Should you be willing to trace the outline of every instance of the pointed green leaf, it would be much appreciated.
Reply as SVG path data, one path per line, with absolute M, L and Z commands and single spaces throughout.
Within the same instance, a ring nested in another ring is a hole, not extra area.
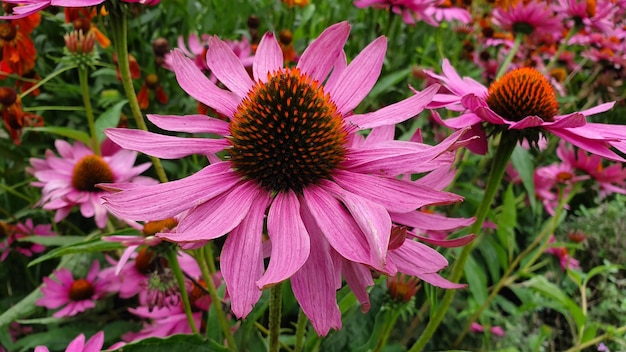
M 32 127 L 24 128 L 25 133 L 29 131 L 50 133 L 58 135 L 79 141 L 86 145 L 90 145 L 91 141 L 89 135 L 85 132 L 81 131 L 71 128 L 66 127 L 48 126 L 42 127 Z
M 127 102 L 127 100 L 123 100 L 114 105 L 108 109 L 97 118 L 95 123 L 96 133 L 99 142 L 102 142 L 105 138 L 104 130 L 107 128 L 112 128 L 117 126 L 119 122 L 122 108 Z

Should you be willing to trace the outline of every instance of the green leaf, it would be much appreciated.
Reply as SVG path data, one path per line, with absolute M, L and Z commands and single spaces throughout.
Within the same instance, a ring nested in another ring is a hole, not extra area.
M 517 223 L 517 212 L 514 192 L 512 184 L 509 184 L 503 196 L 503 203 L 501 208 L 502 210 L 497 217 L 497 235 L 500 242 L 508 251 L 510 259 L 514 249 L 513 246 L 515 235 L 515 227 Z
M 34 290 L 31 293 L 16 304 L 12 306 L 0 315 L 0 327 L 5 326 L 18 319 L 24 317 L 29 316 L 35 312 L 39 307 L 35 306 L 35 302 L 42 296 L 39 287 Z
M 487 297 L 487 280 L 485 272 L 483 268 L 471 257 L 469 257 L 465 265 L 464 269 L 466 278 L 468 283 L 468 287 L 470 292 L 478 304 L 482 305 L 486 301 Z
M 205 339 L 197 335 L 181 335 L 172 336 L 165 339 L 159 338 L 152 338 L 144 339 L 134 343 L 128 344 L 116 350 L 120 352 L 169 352 L 174 351 L 197 352 L 213 352 L 230 351 L 228 348 L 210 339 Z
M 550 298 L 556 303 L 563 307 L 565 311 L 570 313 L 578 328 L 582 327 L 586 321 L 586 317 L 579 305 L 567 296 L 559 287 L 552 283 L 542 276 L 535 276 L 521 285 L 530 287 L 545 297 Z
M 44 132 L 48 133 L 55 134 L 79 141 L 86 145 L 90 145 L 91 141 L 89 135 L 85 132 L 77 130 L 72 128 L 62 127 L 48 126 L 43 127 L 32 127 L 24 128 L 25 133 L 29 131 L 40 132 Z
M 533 161 L 532 157 L 528 151 L 523 148 L 518 146 L 515 149 L 511 157 L 512 164 L 518 172 L 522 181 L 522 183 L 527 193 L 534 214 L 537 209 L 537 201 L 535 196 L 535 191 L 533 175 L 534 168 Z
M 407 68 L 407 69 L 396 71 L 385 76 L 381 78 L 378 82 L 373 88 L 368 96 L 368 101 L 374 98 L 388 90 L 393 86 L 394 86 L 404 79 L 410 74 L 412 70 L 411 68 Z
M 98 141 L 102 142 L 105 138 L 104 130 L 107 128 L 112 128 L 117 126 L 119 122 L 122 108 L 127 102 L 127 100 L 123 100 L 108 109 L 101 115 L 96 119 L 95 123 L 96 133 Z
M 28 242 L 40 244 L 46 246 L 65 246 L 70 245 L 81 242 L 85 240 L 85 236 L 26 236 L 28 237 L 19 238 L 18 241 L 21 242 Z
M 93 252 L 100 252 L 117 250 L 125 247 L 117 242 L 111 242 L 103 241 L 99 238 L 97 238 L 54 249 L 32 261 L 28 265 L 28 267 L 55 258 L 61 257 L 69 254 Z
M 612 272 L 620 269 L 624 269 L 626 267 L 623 265 L 610 264 L 606 265 L 603 265 L 595 267 L 589 271 L 589 272 L 586 276 L 583 281 L 583 285 L 586 286 L 590 279 L 600 274 Z

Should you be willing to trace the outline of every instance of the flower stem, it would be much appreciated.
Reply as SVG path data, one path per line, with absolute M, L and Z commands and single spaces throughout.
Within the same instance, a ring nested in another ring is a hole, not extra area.
M 194 334 L 198 334 L 198 330 L 193 317 L 190 303 L 188 293 L 185 286 L 184 275 L 178 261 L 177 252 L 174 248 L 166 252 L 166 257 L 171 270 L 175 277 L 179 288 L 184 310 L 187 318 L 188 323 L 191 329 Z
M 384 324 L 379 340 L 373 352 L 378 352 L 383 351 L 387 344 L 387 341 L 395 325 L 397 320 L 400 315 L 400 309 L 389 310 L 385 315 Z
M 91 144 L 92 149 L 96 155 L 101 155 L 100 144 L 98 140 L 95 125 L 95 119 L 90 99 L 89 85 L 88 80 L 88 75 L 89 73 L 87 67 L 79 66 L 78 69 L 80 86 L 86 115 L 91 138 Z
M 592 346 L 600 342 L 613 336 L 618 336 L 626 332 L 626 325 L 625 325 L 611 332 L 609 332 L 595 338 L 585 342 L 585 343 L 577 345 L 565 351 L 566 352 L 574 352 L 583 350 L 588 347 Z
M 205 282 L 211 298 L 212 304 L 216 312 L 219 324 L 228 344 L 229 349 L 236 351 L 237 347 L 232 334 L 229 323 L 223 310 L 222 305 L 222 301 L 219 296 L 213 280 L 213 275 L 216 271 L 211 243 L 209 243 L 202 248 L 197 258 Z
M 500 145 L 497 148 L 487 182 L 484 194 L 475 216 L 476 220 L 470 228 L 470 232 L 477 235 L 473 242 L 465 246 L 462 250 L 458 258 L 453 265 L 449 279 L 453 282 L 458 282 L 464 271 L 465 264 L 471 252 L 481 240 L 484 235 L 480 231 L 490 209 L 491 205 L 498 190 L 509 160 L 517 143 L 516 138 L 508 138 L 503 134 Z M 440 304 L 435 311 L 424 331 L 420 337 L 411 348 L 410 352 L 422 351 L 433 335 L 443 319 L 452 302 L 456 290 L 447 290 L 444 295 Z
M 280 346 L 279 342 L 281 319 L 282 297 L 282 282 L 273 286 L 270 290 L 269 315 L 269 331 L 270 333 L 269 352 L 278 352 Z
M 296 340 L 294 350 L 295 352 L 299 352 L 303 351 L 304 347 L 304 339 L 306 331 L 307 318 L 302 309 L 300 309 L 297 322 L 296 333 Z
M 52 79 L 61 74 L 77 67 L 76 65 L 71 65 L 60 69 L 52 73 L 41 80 L 27 90 L 20 94 L 20 98 L 23 98 L 43 85 Z
M 114 11 L 110 11 L 110 20 L 113 38 L 118 61 L 118 67 L 122 83 L 128 100 L 132 115 L 139 129 L 149 131 L 143 117 L 137 98 L 133 84 L 130 70 L 127 35 L 127 16 L 125 12 L 125 8 L 118 8 Z M 150 156 L 152 162 L 158 177 L 161 182 L 167 182 L 168 180 L 160 160 L 156 157 Z
M 504 75 L 506 72 L 513 59 L 517 52 L 521 44 L 523 37 L 524 34 L 520 33 L 518 33 L 515 38 L 514 45 L 510 50 L 497 73 L 496 79 L 497 79 Z
M 579 29 L 579 25 L 574 25 L 569 31 L 566 36 L 561 43 L 556 52 L 551 58 L 545 68 L 545 74 L 549 74 L 552 68 L 561 55 L 565 50 L 568 46 L 569 41 L 575 33 L 577 33 Z

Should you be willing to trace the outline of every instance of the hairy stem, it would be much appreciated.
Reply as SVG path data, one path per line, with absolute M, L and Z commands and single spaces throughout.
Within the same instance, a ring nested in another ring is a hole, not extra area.
M 175 277 L 179 288 L 184 310 L 187 318 L 188 323 L 191 329 L 194 334 L 198 334 L 198 330 L 195 323 L 192 313 L 190 302 L 184 279 L 184 275 L 178 261 L 177 252 L 175 249 L 167 250 L 166 257 L 171 270 Z
M 273 286 L 270 290 L 269 315 L 269 335 L 270 339 L 269 346 L 269 352 L 278 352 L 280 347 L 279 341 L 281 320 L 282 296 L 282 282 Z
M 81 66 L 78 69 L 80 86 L 86 115 L 91 138 L 91 147 L 96 155 L 101 155 L 100 144 L 97 137 L 95 125 L 95 118 L 93 113 L 93 109 L 91 104 L 89 87 L 88 76 L 89 73 L 87 67 Z

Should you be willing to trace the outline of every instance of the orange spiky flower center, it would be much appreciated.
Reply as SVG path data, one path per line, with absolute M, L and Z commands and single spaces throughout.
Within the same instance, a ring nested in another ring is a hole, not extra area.
M 155 252 L 146 247 L 141 249 L 136 258 L 134 264 L 137 271 L 144 274 L 147 274 L 154 271 L 156 262 L 155 261 L 156 257 Z
M 87 155 L 78 161 L 73 170 L 72 183 L 73 187 L 80 191 L 93 192 L 99 192 L 100 190 L 94 186 L 100 183 L 110 183 L 114 181 L 114 176 L 110 167 L 100 156 L 94 155 Z
M 234 168 L 245 178 L 254 180 L 271 193 L 289 190 L 300 192 L 308 185 L 317 183 L 320 179 L 329 179 L 333 171 L 345 157 L 346 151 L 347 135 L 342 116 L 328 94 L 324 92 L 323 86 L 296 68 L 288 68 L 269 74 L 267 82 L 258 82 L 239 105 L 230 123 L 231 145 L 229 151 Z
M 178 225 L 178 221 L 173 218 L 167 218 L 169 219 L 154 221 L 150 221 L 144 224 L 142 231 L 144 237 L 152 236 L 157 233 L 161 232 L 165 229 L 172 229 Z
M 95 290 L 91 283 L 84 279 L 77 279 L 71 284 L 69 292 L 69 298 L 73 301 L 79 301 L 88 299 L 94 294 Z
M 556 92 L 547 79 L 540 72 L 533 68 L 520 68 L 509 72 L 490 85 L 487 101 L 488 106 L 499 115 L 508 120 L 513 121 L 519 121 L 529 116 L 537 116 L 546 121 L 552 121 L 554 116 L 557 115 L 559 106 L 556 97 Z

